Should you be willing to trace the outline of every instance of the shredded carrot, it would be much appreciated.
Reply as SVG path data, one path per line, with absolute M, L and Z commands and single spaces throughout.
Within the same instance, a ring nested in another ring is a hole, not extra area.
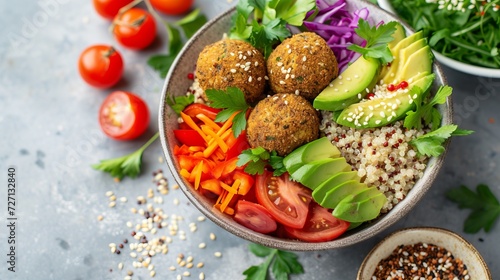
M 236 194 L 237 194 L 237 189 L 234 189 L 233 187 L 226 184 L 222 182 L 220 182 L 220 186 L 229 193 Z
M 212 137 L 213 138 L 209 140 L 209 144 L 210 146 L 211 142 L 216 142 L 219 147 L 225 152 L 227 152 L 228 148 L 227 144 L 224 141 L 218 134 L 209 128 L 211 127 L 205 126 L 200 127 L 202 128 L 203 132 Z
M 199 186 L 201 179 L 203 168 L 203 161 L 199 161 L 201 162 L 195 167 L 196 170 L 194 183 L 195 187 L 195 190 L 197 190 Z
M 181 117 L 188 126 L 199 133 L 206 142 L 208 142 L 208 138 L 207 136 L 193 120 L 190 116 L 182 112 L 180 112 Z
M 204 189 L 209 191 L 215 194 L 219 195 L 221 194 L 223 190 L 220 186 L 220 181 L 217 179 L 209 179 L 200 183 L 200 186 Z
M 204 147 L 198 146 L 189 146 L 189 151 L 194 152 L 203 151 L 204 149 Z
M 197 114 L 196 117 L 200 120 L 206 125 L 212 128 L 212 130 L 217 131 L 221 129 L 222 128 L 211 119 L 205 115 L 203 114 Z
M 180 174 L 182 176 L 187 179 L 189 179 L 190 175 L 190 172 L 185 169 L 181 169 Z
M 229 205 L 229 204 L 234 196 L 236 194 L 228 192 L 223 201 L 220 207 L 220 210 L 223 212 L 225 212 L 225 210 Z

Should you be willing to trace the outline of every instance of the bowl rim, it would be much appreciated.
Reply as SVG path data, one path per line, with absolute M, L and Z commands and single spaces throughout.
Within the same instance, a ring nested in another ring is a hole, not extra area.
M 167 107 L 166 103 L 167 93 L 174 70 L 181 59 L 184 52 L 197 42 L 197 37 L 211 27 L 222 18 L 231 14 L 236 10 L 236 7 L 232 7 L 209 21 L 194 35 L 186 43 L 174 61 L 166 77 L 162 90 L 159 108 L 158 120 L 161 145 L 168 166 L 174 178 L 183 192 L 194 206 L 204 215 L 208 217 L 211 221 L 227 231 L 243 239 L 272 248 L 293 251 L 311 251 L 326 250 L 345 247 L 361 242 L 378 234 L 390 226 L 397 222 L 400 218 L 409 213 L 412 208 L 421 200 L 431 186 L 438 174 L 444 160 L 449 143 L 449 138 L 445 143 L 445 152 L 438 157 L 431 157 L 428 162 L 423 177 L 418 180 L 414 187 L 420 182 L 419 192 L 411 194 L 414 204 L 407 204 L 399 203 L 388 212 L 374 220 L 369 226 L 365 225 L 356 230 L 351 234 L 331 241 L 314 243 L 285 239 L 262 234 L 250 230 L 246 228 L 232 226 L 226 222 L 219 216 L 214 213 L 211 209 L 206 209 L 206 206 L 194 196 L 192 188 L 188 182 L 180 176 L 176 169 L 176 161 L 171 154 L 165 131 L 165 119 Z M 448 108 L 448 111 L 442 110 L 443 117 L 442 121 L 443 125 L 452 123 L 453 113 L 453 105 L 449 96 L 444 106 Z M 399 18 L 370 2 L 363 0 L 356 0 L 369 8 L 374 9 L 401 22 Z M 439 77 L 443 84 L 447 84 L 446 78 L 438 62 L 434 60 L 433 65 L 433 72 L 436 73 L 436 82 Z M 402 22 L 406 29 L 413 31 L 408 25 Z
M 500 69 L 488 68 L 469 64 L 455 60 L 451 58 L 447 57 L 440 53 L 434 50 L 432 50 L 435 57 L 443 64 L 455 70 L 472 75 L 476 76 L 480 76 L 494 78 L 500 78 Z M 393 7 L 389 0 L 378 0 L 378 3 L 381 8 L 389 12 L 398 18 L 403 22 L 401 18 Z
M 386 236 L 375 245 L 368 253 L 365 257 L 358 270 L 357 276 L 356 280 L 362 280 L 362 274 L 367 268 L 368 263 L 374 258 L 374 254 L 379 250 L 386 246 L 389 241 L 394 238 L 400 235 L 404 235 L 408 233 L 415 232 L 420 232 L 423 234 L 433 232 L 438 232 L 439 234 L 443 234 L 455 239 L 462 244 L 468 249 L 481 265 L 487 273 L 488 278 L 483 280 L 492 280 L 491 272 L 488 267 L 484 259 L 477 249 L 467 240 L 463 237 L 457 233 L 448 229 L 443 228 L 439 227 L 427 226 L 417 226 L 415 227 L 409 227 L 400 229 L 395 231 L 391 233 Z M 411 243 L 403 243 L 406 245 Z M 457 253 L 453 253 L 454 255 Z

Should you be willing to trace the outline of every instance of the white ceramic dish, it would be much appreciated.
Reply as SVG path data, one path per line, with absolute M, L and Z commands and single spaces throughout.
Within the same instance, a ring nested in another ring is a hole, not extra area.
M 394 249 L 401 245 L 409 245 L 421 242 L 429 244 L 433 244 L 447 249 L 457 259 L 461 259 L 466 266 L 471 279 L 492 280 L 491 274 L 484 260 L 477 250 L 467 241 L 462 237 L 455 233 L 445 229 L 429 227 L 421 227 L 417 228 L 409 228 L 396 231 L 385 238 L 374 247 L 365 258 L 358 272 L 357 280 L 371 280 L 377 266 L 380 261 L 390 256 Z
M 221 213 L 213 208 L 213 203 L 194 189 L 178 172 L 179 166 L 173 152 L 174 146 L 178 143 L 172 131 L 178 127 L 177 116 L 166 103 L 167 93 L 174 95 L 184 95 L 193 81 L 186 78 L 188 73 L 193 73 L 198 55 L 205 46 L 221 39 L 222 34 L 229 31 L 231 17 L 235 10 L 234 8 L 207 23 L 185 46 L 174 62 L 166 78 L 160 103 L 159 116 L 159 128 L 161 142 L 168 166 L 181 189 L 192 203 L 206 216 L 219 226 L 235 235 L 250 241 L 270 247 L 288 250 L 304 251 L 323 250 L 344 247 L 357 243 L 376 235 L 402 218 L 416 205 L 433 183 L 444 160 L 444 153 L 439 157 L 431 158 L 423 176 L 416 184 L 404 200 L 397 205 L 388 213 L 372 221 L 347 232 L 340 237 L 332 241 L 317 243 L 309 243 L 275 237 L 255 232 L 237 223 L 229 216 Z M 398 19 L 377 6 L 365 1 L 357 0 L 349 0 L 347 6 L 351 11 L 367 6 L 370 10 L 370 16 L 377 20 L 392 21 Z M 443 116 L 443 125 L 452 124 L 452 114 L 451 99 L 438 108 Z M 433 68 L 436 78 L 433 87 L 433 93 L 437 90 L 438 86 L 446 83 L 444 75 L 438 65 L 434 62 Z
M 500 69 L 496 69 L 488 68 L 467 64 L 447 57 L 435 51 L 433 51 L 436 58 L 439 62 L 449 67 L 458 71 L 473 75 L 487 77 L 496 78 L 500 78 Z M 391 6 L 390 0 L 378 0 L 379 6 L 385 10 L 390 12 L 397 16 L 395 9 Z

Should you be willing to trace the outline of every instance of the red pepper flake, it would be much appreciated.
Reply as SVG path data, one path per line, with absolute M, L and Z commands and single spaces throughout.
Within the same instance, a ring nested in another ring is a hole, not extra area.
M 367 94 L 366 97 L 366 98 L 371 100 L 372 99 L 375 97 L 375 94 L 371 92 Z
M 393 84 L 389 84 L 387 87 L 387 89 L 388 91 L 392 91 L 396 90 L 396 86 Z
M 403 80 L 403 82 L 402 80 L 398 86 L 398 88 L 403 89 L 407 88 L 408 86 L 408 82 Z
M 188 73 L 187 76 L 188 79 L 190 80 L 194 80 L 194 74 L 192 73 Z

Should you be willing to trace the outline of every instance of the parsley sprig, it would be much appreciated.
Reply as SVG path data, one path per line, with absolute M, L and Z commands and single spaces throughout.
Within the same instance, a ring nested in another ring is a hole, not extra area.
M 134 152 L 130 154 L 121 157 L 103 160 L 96 164 L 92 165 L 94 169 L 103 171 L 108 173 L 115 178 L 120 180 L 127 176 L 131 178 L 135 178 L 139 175 L 141 171 L 142 161 L 142 156 L 145 150 L 159 137 L 159 133 L 157 131 L 144 145 Z
M 247 280 L 266 280 L 270 268 L 275 279 L 283 280 L 288 279 L 290 274 L 299 274 L 304 273 L 304 269 L 298 260 L 298 256 L 293 253 L 270 248 L 256 244 L 250 244 L 249 249 L 253 254 L 259 257 L 266 258 L 264 262 L 259 265 L 250 267 L 243 272 Z
M 228 87 L 225 91 L 223 90 L 209 89 L 205 90 L 206 95 L 210 102 L 210 106 L 214 108 L 224 109 L 218 113 L 215 120 L 217 122 L 222 122 L 226 121 L 235 113 L 237 113 L 233 120 L 233 125 L 232 127 L 234 136 L 238 137 L 241 132 L 246 129 L 246 113 L 250 106 L 246 102 L 244 94 L 239 88 L 235 87 Z
M 407 112 L 407 115 L 404 120 L 404 127 L 410 129 L 414 128 L 418 130 L 422 129 L 422 125 L 426 126 L 430 125 L 432 129 L 438 128 L 441 122 L 441 115 L 439 111 L 435 106 L 440 104 L 444 104 L 449 96 L 452 94 L 452 87 L 448 86 L 441 86 L 431 100 L 427 102 L 427 94 L 417 94 L 418 97 L 414 100 L 416 107 L 415 111 L 411 111 Z M 412 95 L 417 91 L 421 91 L 420 87 L 414 86 L 409 94 Z
M 419 154 L 429 156 L 438 156 L 445 151 L 443 144 L 449 137 L 454 136 L 462 136 L 469 135 L 474 132 L 470 130 L 465 130 L 459 129 L 457 125 L 452 124 L 443 126 L 435 130 L 418 137 L 410 141 L 410 144 L 416 148 Z
M 361 18 L 360 18 L 358 22 L 358 26 L 355 30 L 356 34 L 367 41 L 365 47 L 354 44 L 347 47 L 347 49 L 357 52 L 361 54 L 365 57 L 369 57 L 379 59 L 383 64 L 387 64 L 393 60 L 393 56 L 388 46 L 388 43 L 395 39 L 392 36 L 396 29 L 396 22 L 392 21 L 385 24 L 381 24 L 377 26 L 371 26 L 368 22 Z
M 256 147 L 258 148 L 248 149 L 243 151 L 238 157 L 237 166 L 242 166 L 246 165 L 244 171 L 249 174 L 253 175 L 258 174 L 263 174 L 266 166 L 269 165 L 273 168 L 274 172 L 273 173 L 274 176 L 279 176 L 286 172 L 286 169 L 283 163 L 283 157 L 277 155 L 277 151 L 273 151 L 270 153 L 262 147 Z
M 177 115 L 180 115 L 180 112 L 182 112 L 186 106 L 187 106 L 193 103 L 195 99 L 193 94 L 190 94 L 178 96 L 173 97 L 170 93 L 167 93 L 166 99 L 166 103 L 172 108 Z
M 464 231 L 467 233 L 477 233 L 483 228 L 485 232 L 489 232 L 500 215 L 500 204 L 498 200 L 487 185 L 481 184 L 476 187 L 476 192 L 463 185 L 459 187 L 449 190 L 446 194 L 447 198 L 459 204 L 458 205 L 460 209 L 467 208 L 473 210 L 464 222 Z
M 240 0 L 236 6 L 237 11 L 233 18 L 233 24 L 229 37 L 248 41 L 263 53 L 266 59 L 272 51 L 273 46 L 291 35 L 287 25 L 297 26 L 301 26 L 308 12 L 316 7 L 315 0 L 297 0 L 293 1 L 279 0 L 268 1 L 260 0 Z

